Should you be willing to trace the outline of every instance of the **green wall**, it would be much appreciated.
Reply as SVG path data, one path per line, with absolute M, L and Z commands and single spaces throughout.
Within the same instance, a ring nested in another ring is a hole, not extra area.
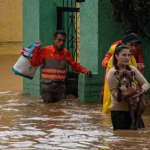
M 102 79 L 103 78 L 99 77 L 99 72 L 100 68 L 99 61 L 101 59 L 102 55 L 101 51 L 99 51 L 99 25 L 99 10 L 98 3 L 99 5 L 99 0 L 93 0 L 95 1 L 87 0 L 83 3 L 81 3 L 80 8 L 80 64 L 85 67 L 93 73 L 93 77 L 89 78 L 82 74 L 80 74 L 79 79 L 78 90 L 79 100 L 83 102 L 99 102 L 100 100 L 100 96 L 99 98 L 100 93 L 100 89 L 102 85 Z
M 62 6 L 62 0 L 23 0 L 23 46 L 26 47 L 27 47 L 32 43 L 39 40 L 42 41 L 42 47 L 52 44 L 53 40 L 53 35 L 56 30 L 57 26 L 57 17 L 56 6 Z M 25 79 L 24 77 L 23 84 L 23 93 L 29 93 L 32 95 L 41 95 L 41 82 L 40 66 L 33 80 Z
M 81 64 L 82 65 L 86 67 L 90 70 L 91 70 L 93 74 L 93 78 L 88 78 L 84 75 L 80 75 L 79 78 L 79 100 L 85 102 L 100 102 L 100 91 L 103 85 L 103 80 L 104 76 L 105 68 L 103 68 L 101 64 L 102 60 L 103 59 L 105 54 L 109 49 L 110 45 L 117 40 L 120 39 L 122 32 L 121 28 L 112 20 L 111 15 L 111 7 L 109 1 L 110 0 L 100 0 L 102 1 L 96 0 L 92 1 L 90 0 L 86 0 L 85 2 L 81 4 L 80 8 L 81 24 L 81 28 L 80 32 L 81 38 L 81 52 L 80 56 Z

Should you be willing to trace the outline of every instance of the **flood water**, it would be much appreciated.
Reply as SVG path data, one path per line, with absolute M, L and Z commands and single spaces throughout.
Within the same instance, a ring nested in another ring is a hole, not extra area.
M 27 94 L 22 94 L 22 78 L 13 74 L 11 70 L 12 65 L 14 64 L 18 57 L 18 56 L 13 57 L 7 56 L 4 57 L 0 56 L 0 71 L 1 69 L 0 78 L 0 149 L 21 150 L 44 150 L 46 149 L 51 150 L 55 149 L 56 150 L 105 150 L 150 150 L 150 106 L 147 107 L 143 116 L 146 127 L 145 129 L 141 129 L 134 131 L 127 130 L 123 130 L 113 131 L 111 123 L 110 116 L 101 114 L 101 104 L 91 103 L 82 103 L 78 102 L 78 100 L 69 95 L 67 100 L 63 100 L 59 102 L 51 104 L 45 104 L 41 101 L 41 97 L 32 96 Z

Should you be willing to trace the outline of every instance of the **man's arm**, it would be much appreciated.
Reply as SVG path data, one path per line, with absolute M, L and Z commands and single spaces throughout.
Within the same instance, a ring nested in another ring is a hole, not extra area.
M 105 55 L 104 59 L 102 61 L 102 66 L 105 67 L 107 66 L 108 62 L 112 55 L 111 53 L 107 52 Z
M 43 64 L 45 57 L 46 53 L 46 49 L 45 48 L 41 49 L 41 50 L 39 53 L 40 47 L 36 46 L 33 52 L 33 56 L 31 60 L 31 65 L 34 66 L 41 66 L 39 65 Z
M 70 65 L 73 71 L 78 72 L 85 74 L 89 77 L 93 75 L 92 74 L 91 71 L 89 71 L 85 68 L 76 62 L 72 57 L 69 51 L 67 51 L 67 58 L 68 62 Z

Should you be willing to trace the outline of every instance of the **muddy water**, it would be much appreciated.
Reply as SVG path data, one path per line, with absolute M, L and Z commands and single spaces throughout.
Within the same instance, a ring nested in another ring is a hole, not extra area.
M 150 150 L 150 106 L 148 106 L 143 116 L 146 128 L 135 131 L 126 130 L 126 131 L 121 130 L 119 131 L 113 131 L 111 123 L 110 116 L 101 114 L 101 104 L 87 103 L 82 103 L 78 102 L 78 100 L 69 95 L 67 100 L 63 100 L 57 103 L 49 104 L 45 104 L 41 101 L 41 97 L 30 96 L 26 94 L 22 94 L 22 87 L 21 78 L 17 76 L 13 77 L 10 71 L 7 75 L 0 72 L 0 83 L 2 83 L 0 86 L 0 149 L 7 149 L 26 150 L 31 149 L 38 150 L 42 150 L 46 149 L 53 150 L 53 149 L 58 150 L 105 150 Z M 6 73 L 11 67 L 12 62 L 3 61 L 3 66 L 2 63 L 2 59 L 0 59 L 0 70 L 2 70 Z M 6 81 L 8 85 L 4 84 L 5 80 L 9 79 L 10 78 L 13 80 Z M 13 59 L 10 61 L 15 61 L 17 57 Z M 15 86 L 11 85 L 15 83 Z

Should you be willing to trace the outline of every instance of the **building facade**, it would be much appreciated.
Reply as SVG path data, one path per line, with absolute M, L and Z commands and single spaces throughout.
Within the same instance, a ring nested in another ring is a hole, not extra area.
M 68 18 L 72 18 L 70 14 L 79 11 L 80 13 L 80 60 L 80 64 L 85 67 L 89 70 L 91 70 L 93 74 L 93 78 L 88 78 L 83 74 L 79 74 L 78 87 L 78 97 L 80 101 L 85 102 L 100 102 L 100 91 L 103 84 L 103 79 L 105 70 L 106 69 L 102 67 L 101 62 L 105 54 L 109 49 L 110 45 L 121 38 L 123 34 L 123 30 L 121 29 L 120 25 L 115 22 L 112 17 L 111 12 L 111 6 L 109 0 L 102 1 L 98 0 L 91 1 L 93 0 L 23 0 L 23 45 L 26 46 L 30 44 L 34 41 L 40 40 L 43 43 L 42 46 L 51 45 L 53 42 L 53 35 L 56 30 L 62 28 L 67 32 L 67 37 L 73 39 L 72 36 L 73 34 L 70 33 L 68 23 L 73 23 Z M 34 79 L 31 81 L 27 79 L 24 79 L 24 93 L 29 93 L 33 95 L 41 95 L 41 83 L 40 81 L 41 77 L 40 70 L 40 66 Z M 148 81 L 150 81 L 150 77 L 148 74 L 148 70 L 150 63 L 147 57 L 149 53 L 149 48 L 148 43 L 143 42 L 143 54 L 146 68 L 145 71 L 145 75 Z M 66 48 L 70 48 L 69 49 L 73 55 L 75 50 L 71 48 L 74 46 L 69 44 L 71 43 L 67 43 Z M 73 16 L 74 19 L 78 18 L 77 16 Z M 71 33 L 74 33 L 73 28 Z M 78 5 L 79 10 L 76 9 Z M 75 21 L 74 24 L 78 22 Z
M 16 55 L 20 54 L 20 51 L 22 47 L 22 0 L 0 0 L 0 36 L 0 55 Z

